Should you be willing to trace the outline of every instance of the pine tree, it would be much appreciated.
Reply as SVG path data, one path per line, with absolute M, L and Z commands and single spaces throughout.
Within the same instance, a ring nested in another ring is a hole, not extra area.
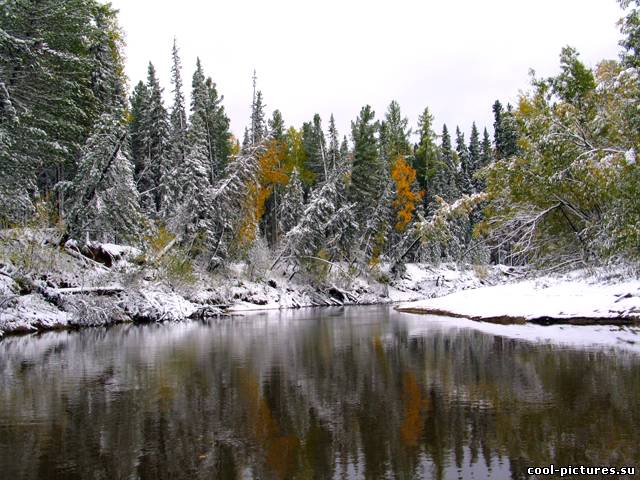
M 88 238 L 104 241 L 119 241 L 133 238 L 139 233 L 143 218 L 138 206 L 139 201 L 133 178 L 133 169 L 126 153 L 127 132 L 122 121 L 122 112 L 117 111 L 102 115 L 82 151 L 78 171 L 73 181 L 71 192 L 71 202 L 66 221 L 70 236 L 83 241 Z

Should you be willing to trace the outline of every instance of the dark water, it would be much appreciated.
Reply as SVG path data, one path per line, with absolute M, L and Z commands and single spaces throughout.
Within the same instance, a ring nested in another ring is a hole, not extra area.
M 130 326 L 8 338 L 0 341 L 0 479 L 113 479 L 360 478 L 525 479 L 527 466 L 582 465 L 640 466 L 640 355 L 630 351 L 607 349 L 573 349 L 509 339 L 468 328 L 452 328 L 414 315 L 398 314 L 386 308 L 319 309 L 257 315 L 209 324 Z

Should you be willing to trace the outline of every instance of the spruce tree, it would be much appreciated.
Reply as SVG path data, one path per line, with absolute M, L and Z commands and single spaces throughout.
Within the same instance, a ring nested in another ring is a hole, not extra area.
M 243 137 L 241 148 L 241 153 L 246 153 L 251 146 L 251 141 L 248 127 L 245 127 Z
M 176 206 L 171 200 L 177 197 L 175 193 L 170 190 L 175 186 L 174 178 L 180 165 L 184 163 L 188 150 L 187 138 L 188 124 L 187 126 L 186 103 L 183 91 L 182 66 L 176 39 L 174 38 L 172 49 L 171 81 L 173 100 L 169 116 L 169 145 L 166 157 L 166 166 L 164 176 L 161 180 L 162 207 L 162 215 L 165 219 L 174 214 Z
M 188 237 L 198 233 L 204 233 L 205 239 L 211 243 L 211 207 L 210 203 L 211 189 L 209 178 L 209 161 L 206 129 L 203 118 L 199 116 L 195 116 L 190 126 L 187 141 L 189 146 L 184 162 L 177 166 L 176 172 L 170 190 L 173 194 L 172 202 L 176 205 L 177 214 L 170 222 L 173 229 Z
M 330 118 L 328 131 L 329 141 L 327 149 L 327 159 L 328 169 L 331 171 L 335 170 L 337 166 L 342 163 L 340 148 L 337 129 L 335 124 L 335 120 L 333 114 L 331 114 Z
M 517 155 L 519 151 L 518 144 L 518 129 L 514 113 L 511 105 L 507 104 L 507 111 L 503 113 L 501 123 L 503 139 L 500 153 L 502 158 L 508 158 L 514 155 Z M 592 87 L 595 88 L 595 83 Z
M 411 131 L 408 127 L 408 119 L 402 116 L 400 105 L 394 100 L 389 104 L 384 120 L 380 126 L 380 140 L 383 158 L 389 168 L 398 155 L 406 156 L 411 153 L 409 138 Z
M 231 151 L 231 139 L 229 129 L 229 120 L 221 103 L 223 98 L 218 95 L 216 85 L 210 77 L 206 78 L 200 61 L 198 58 L 192 81 L 191 123 L 195 122 L 193 118 L 199 117 L 202 124 L 202 133 L 207 152 L 207 167 L 210 185 L 214 183 L 221 175 L 227 164 Z
M 173 100 L 170 116 L 170 120 L 172 135 L 172 143 L 179 143 L 181 148 L 184 149 L 186 143 L 185 139 L 187 131 L 187 124 L 186 105 L 183 91 L 182 70 L 182 65 L 177 44 L 175 37 L 172 50 L 171 82 L 172 86 Z
M 159 84 L 154 66 L 149 62 L 146 88 L 148 96 L 142 107 L 141 132 L 140 136 L 142 159 L 137 181 L 143 206 L 149 213 L 154 214 L 160 210 L 162 194 L 161 187 L 161 181 L 164 177 L 167 170 L 167 156 L 169 144 L 169 133 L 168 114 L 163 104 L 162 89 Z
M 465 143 L 464 135 L 457 126 L 456 129 L 456 152 L 458 160 L 458 167 L 456 173 L 458 190 L 463 194 L 471 194 L 473 189 L 470 176 L 472 172 L 470 153 Z
M 482 148 L 480 142 L 479 133 L 474 121 L 473 123 L 468 150 L 469 156 L 469 170 L 467 175 L 471 183 L 471 189 L 470 193 L 476 193 L 479 189 L 478 181 L 475 177 L 475 174 L 481 166 L 482 160 Z
M 73 238 L 83 241 L 87 238 L 104 241 L 116 241 L 131 240 L 139 234 L 142 224 L 143 217 L 139 209 L 139 200 L 133 177 L 133 168 L 126 151 L 127 131 L 123 124 L 123 113 L 117 110 L 112 113 L 106 113 L 101 116 L 94 130 L 82 150 L 78 171 L 73 181 L 71 192 L 71 199 L 66 220 L 69 235 Z
M 319 114 L 315 114 L 312 123 L 304 122 L 302 130 L 302 137 L 306 158 L 306 168 L 313 173 L 314 177 L 315 183 L 322 183 L 328 176 L 328 170 L 326 150 L 326 142 Z
M 482 169 L 490 164 L 493 160 L 493 155 L 492 146 L 489 134 L 486 128 L 484 130 L 482 143 L 481 144 L 481 148 L 480 161 L 479 168 Z M 484 180 L 480 178 L 476 178 L 476 191 L 484 191 L 486 187 Z
M 370 106 L 362 107 L 359 117 L 352 124 L 352 136 L 354 144 L 352 176 L 352 182 L 350 192 L 350 201 L 357 202 L 359 206 L 370 206 L 374 204 L 380 193 L 380 187 L 383 179 L 384 167 L 380 158 L 376 136 L 378 124 L 375 120 L 375 113 Z
M 96 101 L 98 111 L 103 112 L 115 109 L 122 109 L 126 107 L 126 79 L 123 73 L 123 63 L 122 52 L 124 48 L 123 36 L 117 23 L 116 11 L 108 4 L 97 6 L 94 11 L 95 32 L 89 50 L 93 63 L 93 68 L 91 74 L 91 88 Z
M 221 176 L 229 160 L 231 153 L 231 144 L 230 121 L 222 104 L 223 96 L 218 94 L 216 85 L 211 78 L 207 78 L 206 83 L 208 98 L 208 108 L 207 113 L 211 127 L 209 146 L 209 155 L 211 162 L 215 165 L 216 175 Z
M 133 90 L 130 99 L 130 118 L 129 125 L 131 148 L 131 154 L 135 169 L 135 177 L 138 178 L 144 166 L 145 153 L 144 138 L 145 110 L 149 102 L 149 93 L 145 83 L 140 80 Z
M 425 203 L 429 204 L 433 199 L 434 192 L 431 183 L 438 169 L 443 169 L 439 159 L 439 150 L 436 141 L 436 135 L 433 129 L 433 117 L 427 107 L 418 119 L 418 127 L 419 141 L 415 149 L 413 162 L 412 166 L 416 171 L 418 183 L 421 189 L 426 192 Z
M 503 158 L 504 146 L 504 138 L 502 121 L 503 109 L 502 105 L 499 100 L 496 100 L 492 108 L 494 116 L 494 141 L 496 156 L 497 160 Z
M 304 193 L 302 184 L 298 170 L 294 168 L 291 174 L 283 195 L 280 207 L 280 231 L 284 234 L 288 233 L 298 222 L 302 216 L 304 209 Z
M 620 41 L 620 45 L 623 49 L 621 56 L 622 64 L 628 68 L 640 69 L 640 0 L 618 0 L 622 8 L 627 9 L 630 5 L 635 4 L 628 12 L 626 16 L 619 22 L 620 29 L 625 37 Z
M 272 138 L 280 142 L 284 141 L 284 137 L 285 129 L 284 121 L 281 113 L 277 108 L 272 114 L 272 118 L 268 121 L 269 131 Z
M 252 146 L 255 146 L 261 142 L 265 135 L 265 115 L 264 110 L 266 106 L 263 103 L 262 92 L 256 89 L 257 76 L 254 70 L 253 81 L 253 95 L 251 109 L 251 113 L 249 133 L 249 138 Z
M 109 5 L 104 5 L 92 0 L 74 0 L 63 2 L 56 0 L 2 2 L 0 52 L 0 86 L 3 102 L 14 110 L 16 122 L 3 126 L 3 132 L 11 131 L 11 141 L 3 142 L 5 157 L 13 160 L 5 162 L 3 184 L 18 182 L 30 186 L 19 195 L 23 198 L 28 190 L 29 204 L 37 197 L 52 198 L 62 214 L 64 185 L 75 175 L 80 150 L 100 115 L 114 106 L 122 107 L 125 102 L 121 35 L 116 22 L 116 11 Z
M 342 163 L 342 164 L 346 164 L 348 162 L 349 158 L 349 148 L 348 141 L 346 135 L 345 135 L 340 145 L 340 159 Z
M 451 202 L 459 197 L 459 190 L 457 184 L 457 165 L 452 148 L 450 136 L 446 124 L 443 127 L 441 139 L 441 155 L 440 168 L 435 172 L 433 185 L 434 195 L 439 195 L 447 202 Z

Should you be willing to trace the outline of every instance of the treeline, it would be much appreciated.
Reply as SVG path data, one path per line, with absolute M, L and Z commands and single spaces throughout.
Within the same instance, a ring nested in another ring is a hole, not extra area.
M 326 128 L 318 114 L 299 128 L 287 127 L 279 109 L 268 115 L 255 76 L 251 115 L 241 143 L 231 133 L 221 94 L 198 60 L 191 82 L 191 105 L 186 105 L 179 52 L 175 41 L 172 49 L 171 102 L 166 108 L 161 83 L 150 63 L 146 81 L 137 84 L 127 99 L 122 62 L 122 43 L 114 10 L 93 0 L 21 0 L 4 5 L 0 29 L 0 220 L 6 227 L 35 221 L 61 225 L 66 238 L 152 244 L 158 237 L 175 239 L 185 256 L 213 269 L 229 260 L 288 262 L 320 273 L 335 264 L 373 268 L 384 260 L 399 269 L 407 261 L 509 262 L 566 265 L 640 254 L 640 209 L 636 157 L 640 132 L 639 39 L 638 0 L 620 2 L 625 11 L 621 27 L 624 36 L 620 61 L 604 61 L 593 71 L 580 62 L 576 51 L 567 47 L 562 51 L 559 75 L 546 79 L 532 77 L 533 91 L 522 96 L 517 107 L 494 102 L 493 137 L 473 124 L 468 140 L 458 127 L 451 134 L 446 125 L 436 132 L 428 107 L 420 117 L 414 134 L 395 100 L 378 119 L 370 106 L 364 106 L 351 125 L 350 140 L 338 133 L 332 115 Z

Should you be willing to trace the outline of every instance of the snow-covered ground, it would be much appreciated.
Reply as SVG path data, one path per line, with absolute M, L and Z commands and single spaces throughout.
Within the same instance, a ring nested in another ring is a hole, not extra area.
M 126 246 L 92 242 L 83 247 L 70 241 L 60 249 L 53 232 L 28 230 L 27 234 L 15 231 L 0 231 L 0 336 L 6 333 L 30 332 L 71 327 L 108 325 L 113 323 L 178 321 L 253 310 L 392 303 L 442 295 L 458 290 L 508 281 L 511 277 L 500 267 L 462 268 L 447 263 L 437 267 L 409 263 L 402 274 L 391 275 L 387 264 L 378 270 L 347 277 L 344 272 L 349 268 L 335 268 L 323 280 L 311 279 L 286 267 L 263 272 L 259 275 L 242 263 L 231 264 L 215 273 L 194 267 L 188 279 L 174 279 L 155 261 L 139 261 L 145 256 L 140 250 Z
M 504 266 L 476 266 L 463 268 L 453 264 L 432 265 L 408 263 L 401 273 L 391 274 L 389 265 L 382 265 L 374 271 L 362 271 L 358 275 L 346 276 L 347 267 L 334 269 L 321 280 L 305 277 L 303 273 L 283 267 L 255 274 L 254 270 L 241 263 L 228 265 L 214 273 L 194 267 L 188 278 L 174 278 L 156 261 L 139 261 L 145 255 L 138 249 L 120 245 L 91 243 L 85 250 L 72 243 L 61 249 L 56 242 L 49 239 L 53 233 L 29 231 L 29 235 L 12 233 L 10 238 L 0 232 L 0 335 L 11 332 L 30 332 L 70 327 L 107 325 L 115 323 L 181 321 L 191 318 L 205 318 L 226 313 L 238 314 L 245 311 L 323 306 L 378 304 L 405 302 L 398 309 L 405 311 L 442 314 L 479 320 L 526 321 L 584 321 L 608 319 L 608 324 L 640 318 L 640 280 L 630 271 L 600 269 L 596 272 L 574 272 L 568 275 L 516 282 L 521 279 L 524 271 Z
M 605 276 L 600 272 L 577 271 L 567 275 L 554 277 L 549 276 L 531 280 L 456 292 L 442 297 L 401 304 L 396 309 L 406 312 L 434 314 L 497 322 L 580 323 L 632 323 L 640 320 L 640 280 L 636 278 L 625 278 L 625 274 Z
M 544 326 L 530 323 L 505 325 L 465 319 L 430 315 L 407 314 L 406 322 L 409 336 L 420 336 L 438 330 L 474 330 L 493 335 L 539 344 L 544 344 L 577 349 L 589 348 L 600 349 L 613 349 L 640 352 L 640 327 L 632 326 L 597 325 L 554 325 Z

